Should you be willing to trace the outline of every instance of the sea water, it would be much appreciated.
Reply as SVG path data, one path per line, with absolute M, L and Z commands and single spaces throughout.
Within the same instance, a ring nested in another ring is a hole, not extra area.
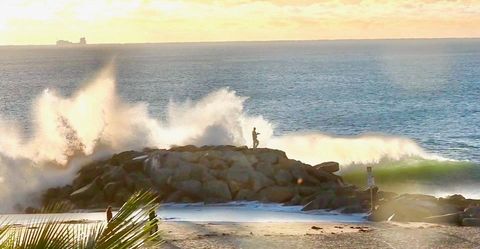
M 260 127 L 260 146 L 275 145 L 291 157 L 313 164 L 323 160 L 338 160 L 346 177 L 356 183 L 362 183 L 364 164 L 385 165 L 376 179 L 387 187 L 399 179 L 410 185 L 422 184 L 421 192 L 438 194 L 456 191 L 475 198 L 480 176 L 480 100 L 480 39 L 448 39 L 406 40 L 260 42 L 106 45 L 94 45 L 65 47 L 47 46 L 24 46 L 0 47 L 0 121 L 2 129 L 0 144 L 16 153 L 0 153 L 0 185 L 19 187 L 13 179 L 31 182 L 37 174 L 20 168 L 38 165 L 27 160 L 19 162 L 25 142 L 11 143 L 10 129 L 20 130 L 18 141 L 29 141 L 43 131 L 35 128 L 43 112 L 36 110 L 44 99 L 63 97 L 67 99 L 80 95 L 79 91 L 108 65 L 114 65 L 115 93 L 126 103 L 143 103 L 142 107 L 133 110 L 146 110 L 148 117 L 159 122 L 178 116 L 171 109 L 172 103 L 178 103 L 175 110 L 193 107 L 188 103 L 204 102 L 185 118 L 170 123 L 170 128 L 155 135 L 183 135 L 190 129 L 174 130 L 175 126 L 204 121 L 202 110 L 208 109 L 208 118 L 215 118 L 218 112 L 224 122 L 241 122 L 244 140 L 219 139 L 224 133 L 216 133 L 214 137 L 218 143 L 222 141 L 249 144 L 248 133 L 255 122 L 244 122 L 244 116 L 260 118 L 269 124 L 270 131 Z M 223 113 L 222 104 L 234 99 L 240 104 L 242 115 L 232 116 L 233 121 Z M 120 120 L 136 120 L 135 111 L 112 114 Z M 204 133 L 215 132 L 216 125 L 202 127 Z M 218 107 L 209 110 L 208 102 L 214 97 Z M 268 145 L 265 132 L 270 132 L 274 138 Z M 85 118 L 82 124 L 74 124 L 72 129 L 89 123 Z M 224 93 L 204 98 L 224 88 Z M 98 89 L 108 83 L 98 82 Z M 94 95 L 96 87 L 86 93 Z M 97 98 L 106 98 L 111 95 L 101 95 Z M 178 141 L 208 141 L 212 140 L 185 140 Z M 36 189 L 39 183 L 29 188 Z M 42 145 L 43 150 L 50 145 Z

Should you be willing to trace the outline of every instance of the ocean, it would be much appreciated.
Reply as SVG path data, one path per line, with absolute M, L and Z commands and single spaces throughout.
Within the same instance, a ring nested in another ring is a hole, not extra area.
M 100 45 L 62 47 L 52 46 L 22 46 L 0 47 L 0 144 L 4 149 L 0 155 L 0 182 L 11 189 L 19 184 L 8 178 L 20 173 L 25 180 L 26 171 L 16 169 L 17 173 L 10 173 L 12 167 L 22 158 L 21 166 L 51 160 L 62 162 L 58 154 L 73 144 L 58 137 L 73 135 L 87 155 L 95 153 L 98 139 L 109 142 L 114 151 L 144 146 L 164 147 L 189 143 L 200 145 L 228 143 L 250 146 L 250 130 L 255 125 L 260 133 L 260 147 L 267 146 L 285 150 L 288 156 L 312 164 L 330 160 L 340 161 L 346 178 L 360 184 L 365 165 L 384 165 L 379 171 L 384 178 L 378 180 L 388 189 L 392 182 L 423 183 L 431 187 L 414 188 L 421 192 L 439 195 L 456 191 L 472 197 L 480 197 L 476 190 L 480 181 L 480 39 L 304 41 Z M 97 80 L 104 71 L 110 72 L 101 80 Z M 28 171 L 29 179 L 36 175 Z M 453 184 L 445 185 L 446 179 Z

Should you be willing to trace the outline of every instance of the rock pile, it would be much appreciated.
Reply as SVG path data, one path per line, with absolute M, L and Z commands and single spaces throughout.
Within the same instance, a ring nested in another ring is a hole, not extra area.
M 283 151 L 268 149 L 250 149 L 246 147 L 224 146 L 182 146 L 167 150 L 161 149 L 138 151 L 127 151 L 114 155 L 109 160 L 98 161 L 85 166 L 80 170 L 71 185 L 50 189 L 43 195 L 43 204 L 66 202 L 77 208 L 103 208 L 108 205 L 119 206 L 135 191 L 143 189 L 152 189 L 158 192 L 159 199 L 163 202 L 200 202 L 211 203 L 241 200 L 283 203 L 290 205 L 305 205 L 305 210 L 328 208 L 332 209 L 343 208 L 345 212 L 362 212 L 368 206 L 361 194 L 354 186 L 344 184 L 342 178 L 332 173 L 338 170 L 338 163 L 330 162 L 315 166 L 308 165 L 296 160 L 289 159 Z
M 368 219 L 372 221 L 385 221 L 387 220 L 405 222 L 419 222 L 442 223 L 469 226 L 480 226 L 480 200 L 467 199 L 460 195 L 453 195 L 446 198 L 437 198 L 433 196 L 416 194 L 404 194 L 397 196 L 391 196 L 382 200 L 377 208 L 373 213 L 369 215 Z

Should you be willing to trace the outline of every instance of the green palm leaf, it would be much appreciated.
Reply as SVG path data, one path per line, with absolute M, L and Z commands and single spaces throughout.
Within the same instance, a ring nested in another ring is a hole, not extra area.
M 156 195 L 150 191 L 134 193 L 130 198 L 121 208 L 108 224 L 102 223 L 74 225 L 66 224 L 62 220 L 49 218 L 49 217 L 30 221 L 30 225 L 18 227 L 6 225 L 6 222 L 0 222 L 0 248 L 11 249 L 63 249 L 67 248 L 82 249 L 116 249 L 131 248 L 133 249 L 143 247 L 147 242 L 151 246 L 158 246 L 163 242 L 159 232 L 151 233 L 156 224 L 148 220 L 148 214 L 158 208 L 156 200 Z

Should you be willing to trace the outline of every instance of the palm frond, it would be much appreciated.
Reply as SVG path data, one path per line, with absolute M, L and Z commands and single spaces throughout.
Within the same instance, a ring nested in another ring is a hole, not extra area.
M 130 198 L 121 208 L 118 212 L 108 224 L 98 240 L 95 248 L 104 249 L 138 248 L 139 248 L 147 242 L 154 241 L 159 244 L 162 242 L 158 232 L 151 234 L 150 233 L 156 224 L 148 221 L 148 214 L 152 211 L 156 210 L 158 206 L 156 199 L 156 195 L 150 191 L 144 191 L 133 194 Z
M 0 248 L 11 249 L 41 249 L 45 248 L 54 249 L 60 248 L 89 249 L 134 249 L 142 247 L 147 243 L 152 243 L 148 246 L 155 246 L 159 245 L 163 242 L 159 232 L 151 233 L 152 229 L 156 226 L 156 222 L 149 221 L 148 214 L 158 208 L 156 200 L 156 195 L 150 191 L 144 191 L 133 194 L 130 198 L 121 208 L 109 223 L 83 224 L 72 225 L 64 223 L 62 220 L 49 217 L 39 219 L 31 221 L 29 225 L 19 227 L 8 225 L 4 222 L 0 222 Z

